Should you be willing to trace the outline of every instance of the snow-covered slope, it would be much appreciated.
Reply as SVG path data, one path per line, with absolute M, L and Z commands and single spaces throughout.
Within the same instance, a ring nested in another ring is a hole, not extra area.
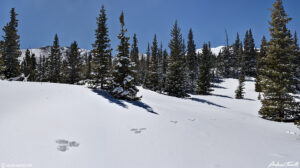
M 38 60 L 40 56 L 44 56 L 47 57 L 49 56 L 51 52 L 51 47 L 49 46 L 45 46 L 47 47 L 43 47 L 34 49 L 29 49 L 32 54 L 36 54 L 35 55 Z M 61 47 L 60 50 L 62 54 L 63 59 L 65 58 L 68 51 L 69 51 L 69 47 Z M 82 56 L 84 56 L 90 53 L 90 50 L 84 49 L 79 49 L 80 52 Z M 24 50 L 21 50 L 22 54 L 20 58 L 18 59 L 23 60 L 24 56 L 25 58 L 26 49 L 22 49 Z
M 212 48 L 211 49 L 212 53 L 217 56 L 218 56 L 218 55 L 222 50 L 224 47 L 225 46 L 218 46 L 220 47 Z M 202 47 L 201 49 L 197 49 L 196 52 L 198 53 L 202 53 Z
M 9 164 L 31 164 L 33 168 L 94 168 L 98 167 L 109 168 L 239 168 L 266 168 L 272 162 L 300 161 L 300 130 L 292 124 L 272 122 L 259 118 L 257 112 L 261 105 L 256 99 L 258 95 L 254 91 L 254 82 L 246 82 L 246 100 L 234 100 L 234 91 L 238 84 L 238 80 L 228 79 L 217 87 L 211 96 L 201 96 L 195 95 L 184 99 L 171 97 L 140 88 L 139 94 L 143 95 L 141 102 L 127 102 L 114 99 L 104 92 L 91 90 L 82 86 L 78 86 L 62 84 L 14 82 L 0 81 L 0 130 L 1 134 L 0 143 L 0 163 Z M 71 144 L 66 141 L 76 141 Z M 62 153 L 65 148 L 69 149 Z

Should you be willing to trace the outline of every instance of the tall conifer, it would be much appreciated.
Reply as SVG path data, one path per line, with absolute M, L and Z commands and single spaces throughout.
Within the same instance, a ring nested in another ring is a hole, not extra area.
M 109 82 L 110 78 L 110 69 L 109 60 L 111 52 L 110 44 L 110 40 L 108 34 L 106 11 L 103 5 L 102 6 L 100 12 L 99 17 L 97 17 L 97 28 L 95 31 L 95 35 L 96 39 L 94 44 L 93 45 L 93 58 L 95 79 L 95 85 L 101 87 L 101 89 L 104 89 L 104 87 L 108 87 Z
M 125 28 L 124 15 L 122 11 L 120 18 L 121 27 L 121 31 L 118 37 L 120 41 L 120 43 L 118 47 L 118 53 L 116 58 L 116 62 L 113 73 L 113 85 L 112 90 L 111 92 L 113 96 L 120 99 L 135 100 L 139 100 L 139 99 L 136 95 L 138 91 L 138 90 L 134 83 L 134 79 L 133 77 L 135 72 L 133 71 L 132 66 L 133 68 L 133 64 L 131 61 L 129 54 L 129 37 L 126 37 L 125 33 L 127 32 L 127 29 Z
M 3 30 L 5 34 L 3 37 L 4 41 L 2 45 L 2 58 L 5 66 L 5 70 L 4 72 L 6 77 L 9 78 L 18 76 L 20 73 L 20 64 L 18 59 L 21 55 L 20 46 L 20 37 L 18 34 L 18 29 L 17 31 L 18 24 L 17 15 L 19 15 L 15 12 L 15 8 L 12 8 L 10 12 L 10 22 L 5 26 L 4 26 Z
M 262 117 L 270 120 L 281 121 L 291 121 L 299 119 L 300 107 L 299 103 L 296 103 L 293 97 L 288 93 L 292 91 L 291 85 L 293 80 L 293 63 L 290 61 L 294 60 L 293 40 L 287 27 L 287 23 L 292 19 L 287 16 L 283 6 L 282 0 L 278 0 L 273 4 L 272 15 L 271 13 L 272 20 L 270 23 L 270 28 L 269 28 L 271 35 L 267 51 L 267 56 L 264 60 L 263 58 L 264 68 L 261 74 L 261 80 L 263 93 L 262 106 L 259 113 Z

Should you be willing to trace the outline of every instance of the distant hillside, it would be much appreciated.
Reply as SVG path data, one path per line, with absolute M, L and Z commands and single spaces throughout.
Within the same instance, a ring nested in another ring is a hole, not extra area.
M 51 51 L 51 46 L 48 46 L 44 47 L 32 49 L 29 49 L 31 53 L 35 54 L 35 55 L 38 60 L 40 56 L 43 56 L 48 57 L 50 55 Z M 69 50 L 69 47 L 62 47 L 60 48 L 63 58 L 64 60 L 66 56 L 66 55 Z M 79 52 L 80 50 L 82 56 L 88 55 L 91 51 L 86 49 L 79 49 Z M 21 54 L 20 60 L 24 60 L 23 59 L 25 56 L 26 49 L 22 49 L 21 52 L 22 50 L 22 56 Z

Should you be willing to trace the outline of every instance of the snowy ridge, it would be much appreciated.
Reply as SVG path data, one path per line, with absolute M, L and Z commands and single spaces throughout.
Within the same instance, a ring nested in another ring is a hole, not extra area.
M 225 46 L 218 46 L 220 47 L 212 48 L 211 49 L 212 53 L 217 56 L 218 56 L 218 55 L 222 50 Z M 202 53 L 202 47 L 201 49 L 197 49 L 196 52 L 197 53 Z
M 51 52 L 51 48 L 50 46 L 46 46 L 46 47 L 37 48 L 33 49 L 29 49 L 32 54 L 36 54 L 35 55 L 37 59 L 38 61 L 39 59 L 39 57 L 42 56 L 48 57 L 49 56 Z M 66 57 L 67 52 L 69 51 L 69 47 L 61 47 L 60 50 L 62 54 L 62 58 L 65 59 Z M 79 50 L 81 54 L 81 56 L 83 56 L 87 55 L 91 53 L 91 51 L 86 49 L 79 49 Z M 24 56 L 25 58 L 26 49 L 22 49 L 21 51 L 22 53 L 21 58 L 20 56 L 19 60 L 23 60 Z
M 177 98 L 159 94 L 139 87 L 140 92 L 138 94 L 143 96 L 140 102 L 125 101 L 114 99 L 105 91 L 88 89 L 83 86 L 34 82 L 16 82 L 0 81 L 0 91 L 2 98 L 0 102 L 0 131 L 2 135 L 0 139 L 0 163 L 13 163 L 32 164 L 34 168 L 81 168 L 85 167 L 126 168 L 239 168 L 266 168 L 272 161 L 283 163 L 289 161 L 299 162 L 300 148 L 300 130 L 294 125 L 290 123 L 281 123 L 264 120 L 258 116 L 258 111 L 262 104 L 257 99 L 258 94 L 254 90 L 254 81 L 247 81 L 245 87 L 245 100 L 234 100 L 234 91 L 237 87 L 239 80 L 227 79 L 215 88 L 212 95 L 208 96 L 192 95 L 188 98 Z

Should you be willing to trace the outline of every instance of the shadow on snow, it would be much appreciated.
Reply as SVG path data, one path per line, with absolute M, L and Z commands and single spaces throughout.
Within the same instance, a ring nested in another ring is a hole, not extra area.
M 195 102 L 205 103 L 209 105 L 211 105 L 222 108 L 228 108 L 221 105 L 216 104 L 212 102 L 202 99 L 196 98 L 187 98 L 188 100 L 197 101 Z
M 125 103 L 125 102 L 133 105 L 144 109 L 149 112 L 153 114 L 157 114 L 158 116 L 158 113 L 157 113 L 148 105 L 144 103 L 139 101 L 135 101 L 121 100 L 117 99 L 110 95 L 107 91 L 94 89 L 92 90 L 95 94 L 96 93 L 106 99 L 111 103 L 116 104 L 124 108 L 128 109 L 128 107 Z

